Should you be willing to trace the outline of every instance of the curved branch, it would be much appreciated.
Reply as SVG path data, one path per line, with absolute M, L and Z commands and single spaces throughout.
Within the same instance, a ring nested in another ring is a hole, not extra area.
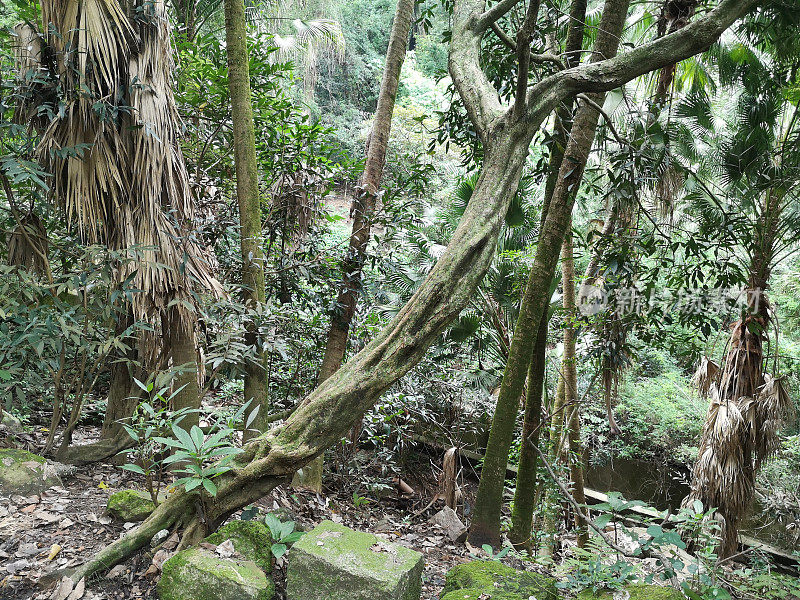
M 703 51 L 716 41 L 727 28 L 758 5 L 761 0 L 721 0 L 718 5 L 704 16 L 678 31 L 611 58 L 587 63 L 555 74 L 543 79 L 528 91 L 529 119 L 537 108 L 536 99 L 545 94 L 555 94 L 559 101 L 582 92 L 605 92 L 617 88 L 639 76 L 678 62 Z
M 588 92 L 603 92 L 612 90 L 643 74 L 671 65 L 704 51 L 720 37 L 722 33 L 736 21 L 757 6 L 761 0 L 721 0 L 719 4 L 704 16 L 680 30 L 612 58 L 582 65 L 565 71 L 562 75 L 569 93 Z
M 481 67 L 481 42 L 485 28 L 481 30 L 479 14 L 485 4 L 482 0 L 456 0 L 453 10 L 452 34 L 449 59 L 449 71 L 454 84 L 463 101 L 472 122 L 481 140 L 485 144 L 487 140 L 487 133 L 493 123 L 503 116 L 505 108 L 500 101 L 498 91 L 492 84 Z M 486 28 L 491 24 L 487 23 Z
M 475 28 L 476 32 L 481 33 L 485 32 L 490 26 L 501 18 L 522 0 L 499 0 L 501 1 L 479 15 Z

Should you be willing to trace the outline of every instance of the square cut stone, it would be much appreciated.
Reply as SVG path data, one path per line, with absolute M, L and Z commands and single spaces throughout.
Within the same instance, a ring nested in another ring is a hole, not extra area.
M 384 541 L 369 533 L 355 531 L 330 521 L 324 521 L 304 536 L 290 549 L 287 574 L 287 600 L 419 600 L 421 592 L 421 579 L 424 563 L 421 553 Z

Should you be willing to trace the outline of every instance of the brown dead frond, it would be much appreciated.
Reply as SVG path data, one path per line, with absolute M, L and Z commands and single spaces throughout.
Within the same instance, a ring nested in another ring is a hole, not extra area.
M 133 275 L 131 286 L 144 292 L 133 296 L 136 317 L 153 320 L 174 301 L 190 305 L 193 291 L 222 294 L 222 288 L 215 278 L 213 258 L 193 234 L 194 207 L 188 177 L 179 142 L 181 127 L 173 93 L 169 21 L 163 0 L 147 4 L 135 19 L 128 16 L 118 0 L 47 0 L 42 3 L 43 21 L 54 26 L 47 40 L 57 57 L 67 106 L 45 131 L 38 150 L 40 161 L 53 176 L 52 193 L 63 208 L 69 223 L 75 226 L 86 239 L 129 252 L 128 260 L 119 267 L 120 282 Z
M 723 558 L 736 552 L 738 526 L 753 501 L 756 474 L 762 462 L 770 457 L 779 447 L 778 431 L 790 413 L 791 402 L 781 378 L 777 378 L 763 372 L 764 354 L 769 316 L 767 304 L 765 300 L 759 313 L 748 316 L 732 325 L 728 349 L 721 370 L 705 357 L 692 381 L 711 399 L 700 443 L 698 459 L 694 467 L 691 492 L 687 498 L 688 506 L 696 499 L 701 500 L 706 510 L 713 507 L 718 509 L 722 524 L 720 554 Z
M 46 230 L 39 217 L 32 213 L 20 217 L 20 222 L 10 235 L 8 246 L 8 260 L 10 265 L 22 267 L 43 275 L 49 273 L 49 266 L 47 257 L 49 244 Z
M 707 357 L 703 356 L 691 380 L 692 385 L 696 387 L 701 397 L 705 399 L 709 398 L 713 387 L 718 377 L 720 370 L 719 365 Z

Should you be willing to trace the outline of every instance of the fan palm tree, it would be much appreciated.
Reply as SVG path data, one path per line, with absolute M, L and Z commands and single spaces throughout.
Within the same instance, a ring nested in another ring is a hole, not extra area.
M 115 0 L 45 0 L 42 4 L 42 55 L 28 58 L 40 68 L 49 70 L 63 100 L 63 109 L 42 132 L 38 148 L 39 161 L 52 176 L 51 194 L 63 209 L 67 220 L 87 241 L 107 244 L 111 249 L 128 251 L 136 260 L 119 266 L 119 281 L 129 280 L 139 292 L 130 300 L 133 317 L 152 323 L 155 333 L 140 341 L 141 361 L 150 367 L 159 364 L 158 356 L 168 357 L 179 372 L 176 385 L 184 388 L 175 398 L 175 407 L 199 406 L 193 292 L 221 289 L 212 274 L 212 266 L 191 231 L 194 206 L 179 140 L 181 126 L 172 92 L 170 27 L 163 1 L 126 3 Z M 57 59 L 46 63 L 40 60 L 46 53 Z M 130 396 L 130 387 L 116 396 L 123 398 Z
M 692 484 L 687 504 L 699 499 L 706 508 L 716 508 L 721 524 L 720 556 L 727 557 L 736 552 L 738 525 L 752 503 L 756 475 L 762 463 L 779 447 L 778 431 L 791 404 L 777 371 L 777 350 L 771 349 L 773 359 L 770 372 L 770 334 L 774 318 L 767 294 L 772 268 L 800 238 L 797 185 L 800 181 L 800 118 L 797 105 L 786 99 L 787 86 L 796 85 L 791 71 L 760 50 L 741 41 L 720 57 L 720 79 L 725 83 L 742 87 L 737 97 L 728 86 L 722 92 L 735 109 L 732 114 L 716 115 L 706 97 L 693 96 L 679 108 L 684 121 L 678 125 L 684 144 L 693 150 L 701 168 L 722 192 L 711 200 L 706 192 L 689 194 L 702 229 L 718 231 L 723 223 L 731 224 L 738 246 L 735 257 L 747 268 L 748 280 L 743 296 L 746 305 L 733 325 L 720 368 L 704 360 L 695 380 L 711 399 L 700 443 L 699 454 L 693 470 Z M 742 217 L 730 220 L 728 213 Z

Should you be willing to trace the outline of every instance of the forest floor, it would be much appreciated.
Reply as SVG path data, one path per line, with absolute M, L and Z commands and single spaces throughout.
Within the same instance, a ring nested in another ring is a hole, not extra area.
M 106 512 L 107 498 L 116 490 L 142 488 L 137 476 L 108 464 L 95 464 L 61 476 L 63 485 L 51 488 L 40 495 L 0 497 L 0 600 L 56 599 L 57 571 L 79 565 L 137 524 L 114 521 Z M 279 510 L 283 519 L 292 518 L 302 530 L 309 530 L 326 518 L 355 529 L 370 532 L 384 539 L 420 551 L 425 557 L 422 599 L 435 600 L 445 583 L 445 573 L 455 565 L 472 560 L 471 551 L 466 545 L 453 543 L 438 526 L 427 521 L 441 505 L 441 501 L 419 514 L 436 494 L 435 467 L 420 455 L 413 471 L 420 476 L 407 480 L 415 491 L 411 494 L 402 494 L 396 489 L 388 489 L 380 496 L 366 492 L 362 485 L 367 474 L 364 468 L 351 468 L 342 473 L 332 473 L 322 494 L 288 488 L 277 489 L 256 504 L 261 515 Z M 137 599 L 155 598 L 155 587 L 165 555 L 147 548 L 90 584 L 81 597 L 88 600 Z M 279 600 L 285 598 L 285 559 L 278 562 L 275 574 Z M 76 443 L 86 443 L 97 435 L 97 428 L 84 428 L 76 432 Z M 36 451 L 40 441 L 35 434 L 27 440 L 30 451 Z M 162 546 L 169 552 L 178 542 L 174 535 Z M 361 490 L 354 500 L 354 490 Z

